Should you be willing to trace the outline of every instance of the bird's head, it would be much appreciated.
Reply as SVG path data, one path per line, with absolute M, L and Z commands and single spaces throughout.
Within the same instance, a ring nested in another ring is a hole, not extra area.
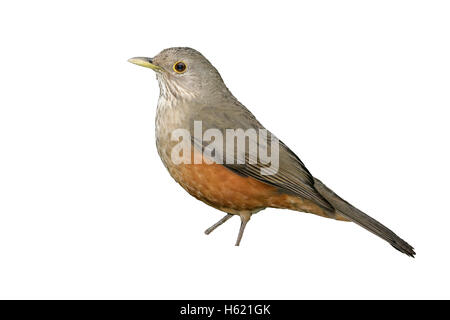
M 191 48 L 183 47 L 176 47 L 163 50 L 153 58 L 139 57 L 132 58 L 127 61 L 148 68 L 155 70 L 160 87 L 162 96 L 172 95 L 177 98 L 186 99 L 206 99 L 213 96 L 230 94 L 224 83 L 219 73 L 213 65 L 199 52 Z

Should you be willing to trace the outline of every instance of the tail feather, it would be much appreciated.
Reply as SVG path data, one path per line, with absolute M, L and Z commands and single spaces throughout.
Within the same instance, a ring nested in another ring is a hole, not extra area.
M 405 254 L 413 258 L 415 254 L 414 248 L 405 241 L 399 237 L 392 231 L 377 221 L 353 206 L 341 198 L 319 180 L 315 178 L 315 188 L 340 214 L 376 235 L 388 242 L 396 249 Z

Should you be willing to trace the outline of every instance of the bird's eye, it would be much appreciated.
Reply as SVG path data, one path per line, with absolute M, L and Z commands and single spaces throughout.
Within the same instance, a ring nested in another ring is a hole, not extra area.
M 185 63 L 181 61 L 179 61 L 175 63 L 173 67 L 173 70 L 178 73 L 182 73 L 185 72 L 187 67 Z

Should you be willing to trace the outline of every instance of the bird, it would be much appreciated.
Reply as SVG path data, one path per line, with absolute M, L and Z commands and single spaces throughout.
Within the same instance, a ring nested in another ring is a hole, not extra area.
M 151 69 L 155 72 L 160 91 L 156 110 L 155 131 L 157 151 L 164 165 L 172 177 L 191 195 L 201 201 L 225 213 L 224 217 L 205 231 L 207 235 L 234 216 L 239 216 L 241 221 L 235 245 L 239 247 L 246 226 L 252 215 L 266 208 L 279 208 L 309 213 L 341 221 L 353 222 L 386 241 L 396 249 L 413 258 L 415 254 L 414 248 L 381 223 L 350 204 L 335 193 L 320 180 L 312 175 L 297 155 L 287 146 L 260 123 L 256 118 L 229 90 L 218 71 L 199 51 L 188 47 L 174 47 L 163 50 L 153 58 L 143 57 L 135 57 L 127 60 L 134 64 Z M 256 136 L 248 134 L 244 149 L 240 150 L 235 146 L 230 149 L 219 148 L 220 142 L 209 148 L 211 140 L 202 139 L 208 130 L 213 130 L 219 138 L 236 141 L 236 137 L 227 135 L 229 130 L 238 130 L 256 132 Z M 259 151 L 268 153 L 269 149 L 276 152 L 277 164 L 272 169 L 271 165 L 259 158 Z M 251 143 L 258 147 L 256 158 L 249 149 Z M 183 133 L 174 136 L 174 132 Z M 261 132 L 266 132 L 264 138 Z

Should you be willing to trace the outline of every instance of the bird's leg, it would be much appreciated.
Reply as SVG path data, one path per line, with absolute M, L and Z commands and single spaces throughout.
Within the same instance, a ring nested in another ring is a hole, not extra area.
M 235 246 L 239 246 L 245 229 L 246 225 L 250 219 L 251 214 L 242 214 L 244 215 L 240 215 L 241 220 L 241 224 L 238 236 L 236 242 Z
M 205 234 L 207 235 L 211 233 L 213 231 L 218 227 L 224 223 L 228 220 L 234 215 L 230 214 L 227 214 L 227 215 L 223 217 L 223 218 L 213 225 L 207 229 L 205 230 Z

